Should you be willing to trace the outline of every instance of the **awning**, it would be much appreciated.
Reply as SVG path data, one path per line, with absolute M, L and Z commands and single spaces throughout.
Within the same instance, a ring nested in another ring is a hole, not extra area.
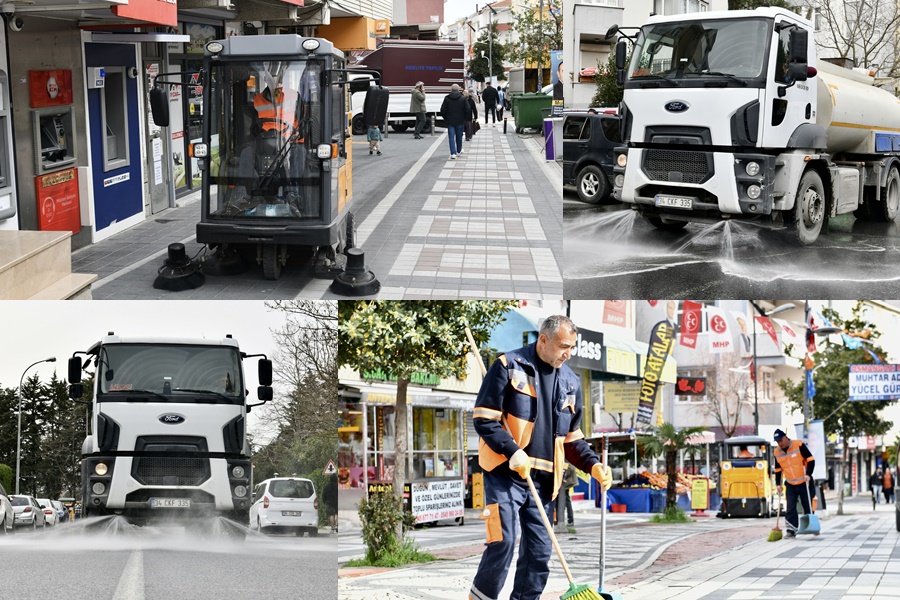
M 714 432 L 710 431 L 705 431 L 693 435 L 688 438 L 687 443 L 691 445 L 697 445 L 712 444 L 716 443 L 716 436 Z
M 411 406 L 423 408 L 433 408 L 456 409 L 470 412 L 474 410 L 476 395 L 442 390 L 409 386 L 407 390 L 407 403 Z M 388 384 L 370 384 L 354 380 L 340 380 L 339 384 L 344 387 L 353 389 L 361 393 L 361 401 L 368 404 L 391 405 L 396 403 L 396 386 Z
M 190 42 L 190 36 L 181 34 L 139 32 L 131 33 L 119 33 L 93 32 L 91 35 L 91 41 L 97 43 L 149 43 Z

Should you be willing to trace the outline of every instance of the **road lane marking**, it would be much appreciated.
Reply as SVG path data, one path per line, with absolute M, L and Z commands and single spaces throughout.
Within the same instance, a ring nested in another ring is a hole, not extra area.
M 131 555 L 117 586 L 113 600 L 145 600 L 144 587 L 143 556 L 141 550 L 134 550 Z

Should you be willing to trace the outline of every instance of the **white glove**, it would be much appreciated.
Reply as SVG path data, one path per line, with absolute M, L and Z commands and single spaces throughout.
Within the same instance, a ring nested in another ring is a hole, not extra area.
M 518 449 L 509 460 L 509 468 L 519 474 L 524 479 L 529 472 L 531 467 L 531 460 L 523 449 Z
M 592 468 L 591 474 L 602 486 L 604 490 L 608 490 L 612 484 L 612 476 L 611 469 L 607 466 L 597 462 Z

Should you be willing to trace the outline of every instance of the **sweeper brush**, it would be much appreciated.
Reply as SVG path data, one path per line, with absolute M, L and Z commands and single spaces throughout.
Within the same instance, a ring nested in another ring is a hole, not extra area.
M 776 526 L 770 532 L 767 538 L 767 542 L 773 542 L 778 541 L 783 539 L 783 535 L 782 531 L 779 527 L 780 519 L 781 497 L 779 493 Z

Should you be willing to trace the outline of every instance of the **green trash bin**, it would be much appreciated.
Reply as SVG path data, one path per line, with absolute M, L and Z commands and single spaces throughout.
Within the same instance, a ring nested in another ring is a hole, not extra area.
M 516 103 L 517 109 L 514 113 L 516 129 L 516 133 L 522 133 L 526 128 L 541 129 L 543 121 L 542 109 L 546 109 L 549 111 L 552 105 L 552 97 L 546 94 L 540 93 L 531 93 L 518 96 Z
M 510 104 L 510 115 L 514 120 L 517 110 L 517 105 L 518 99 L 523 95 L 520 93 L 510 94 L 509 100 Z

